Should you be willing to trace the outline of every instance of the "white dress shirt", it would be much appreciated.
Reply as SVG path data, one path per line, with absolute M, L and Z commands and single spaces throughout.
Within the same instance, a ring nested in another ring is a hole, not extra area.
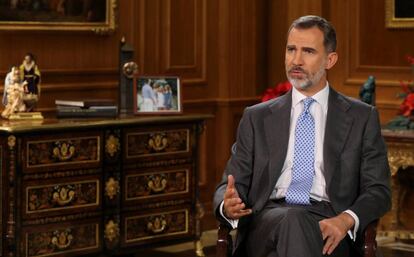
M 326 181 L 324 175 L 323 148 L 328 107 L 329 87 L 327 82 L 326 86 L 312 97 L 315 101 L 310 107 L 310 112 L 314 119 L 315 123 L 315 175 L 310 193 L 310 197 L 315 200 L 320 201 L 324 200 L 329 202 L 329 197 L 326 192 Z M 292 105 L 290 121 L 289 140 L 286 158 L 283 165 L 281 174 L 269 199 L 277 199 L 284 198 L 291 181 L 292 175 L 292 170 L 294 151 L 295 130 L 298 117 L 302 113 L 303 109 L 302 100 L 308 97 L 300 93 L 294 86 L 292 89 Z M 355 222 L 353 231 L 348 231 L 349 236 L 354 240 L 359 226 L 359 219 L 355 213 L 350 210 L 346 210 L 345 212 L 352 216 Z M 223 214 L 223 207 L 224 203 L 222 202 L 220 209 L 221 215 L 235 228 L 237 228 L 238 220 L 228 220 Z
M 310 197 L 315 200 L 320 201 L 322 200 L 329 201 L 329 197 L 326 193 L 326 184 L 323 172 L 324 169 L 323 164 L 323 150 L 324 136 L 328 106 L 329 87 L 327 84 L 323 89 L 311 97 L 316 101 L 311 105 L 309 110 L 315 122 L 315 160 L 314 165 L 315 175 L 310 193 Z M 299 92 L 296 88 L 293 87 L 292 94 L 292 104 L 289 134 L 289 141 L 286 158 L 283 165 L 281 175 L 276 184 L 275 189 L 272 193 L 269 199 L 277 199 L 284 198 L 287 190 L 291 182 L 294 151 L 295 133 L 296 124 L 299 117 L 303 110 L 303 105 L 302 100 L 308 97 Z

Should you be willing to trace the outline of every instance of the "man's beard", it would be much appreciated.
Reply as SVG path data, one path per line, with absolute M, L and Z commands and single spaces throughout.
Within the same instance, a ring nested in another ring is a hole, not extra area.
M 325 68 L 325 63 L 322 63 L 319 70 L 314 74 L 310 74 L 303 69 L 303 68 L 296 66 L 293 67 L 286 72 L 287 77 L 289 81 L 295 88 L 300 89 L 305 89 L 309 88 L 314 85 L 316 85 L 325 74 L 326 73 Z M 294 70 L 302 72 L 304 74 L 304 78 L 300 79 L 292 78 L 289 73 Z

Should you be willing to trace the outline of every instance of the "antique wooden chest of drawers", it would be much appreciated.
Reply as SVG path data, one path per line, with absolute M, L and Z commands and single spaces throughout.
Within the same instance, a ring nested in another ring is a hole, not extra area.
M 205 116 L 195 115 L 164 117 L 129 117 L 110 120 L 54 120 L 50 121 L 9 123 L 4 121 L 0 128 L 1 178 L 1 238 L 0 242 L 1 256 L 41 257 L 45 256 L 118 255 L 129 253 L 143 245 L 176 242 L 183 240 L 198 240 L 200 235 L 199 226 L 200 211 L 198 207 L 197 170 L 198 136 L 202 129 Z

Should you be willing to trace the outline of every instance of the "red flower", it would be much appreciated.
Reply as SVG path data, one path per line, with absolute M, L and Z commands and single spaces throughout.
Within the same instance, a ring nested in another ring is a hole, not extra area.
M 402 115 L 408 117 L 414 115 L 414 93 L 409 93 L 405 98 L 403 102 L 400 107 L 400 111 Z
M 400 106 L 400 114 L 404 116 L 409 117 L 414 115 L 414 86 L 412 80 L 410 80 L 406 82 L 400 80 L 400 84 L 404 93 L 399 95 L 404 98 L 403 102 Z M 406 54 L 406 58 L 409 63 L 413 66 L 414 66 L 414 57 Z
M 292 88 L 292 85 L 288 82 L 290 81 L 286 81 L 281 83 L 280 83 L 275 86 L 272 88 L 270 88 L 266 89 L 262 97 L 261 101 L 264 102 L 273 99 L 286 93 Z

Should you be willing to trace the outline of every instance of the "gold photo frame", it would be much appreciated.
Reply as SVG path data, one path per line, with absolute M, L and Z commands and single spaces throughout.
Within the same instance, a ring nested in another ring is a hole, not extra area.
M 414 1 L 410 0 L 386 0 L 385 4 L 386 28 L 414 28 Z
M 0 30 L 36 30 L 59 31 L 92 31 L 98 34 L 109 34 L 115 31 L 116 25 L 116 20 L 117 0 L 69 0 L 25 1 L 14 0 L 10 1 L 0 1 Z

